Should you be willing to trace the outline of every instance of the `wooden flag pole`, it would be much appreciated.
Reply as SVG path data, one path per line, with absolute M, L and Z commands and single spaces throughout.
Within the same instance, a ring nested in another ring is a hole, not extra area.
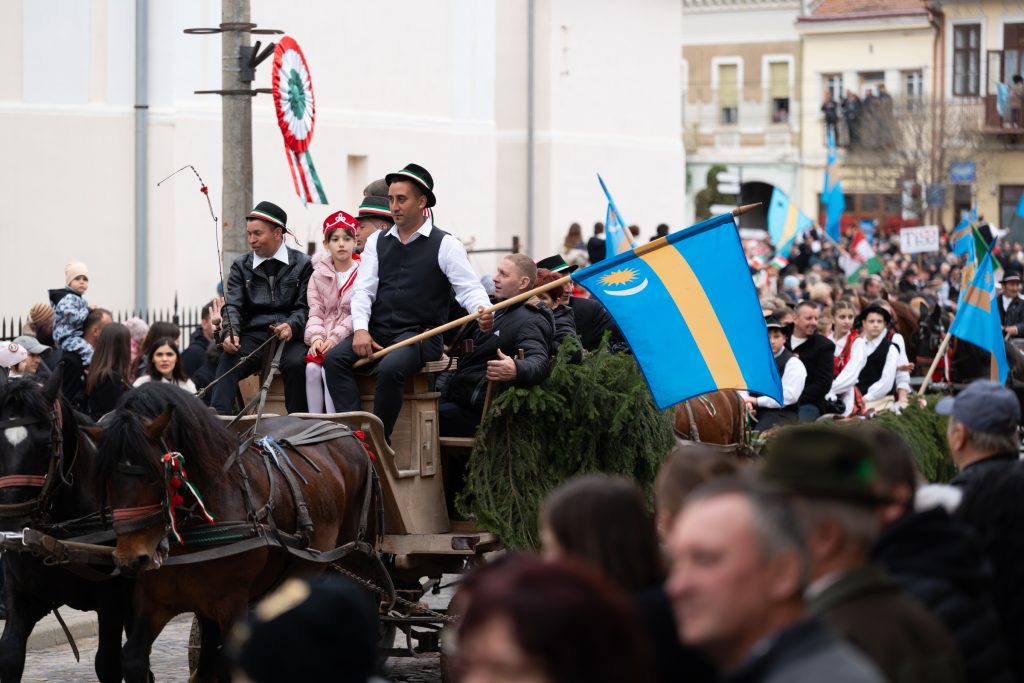
M 925 376 L 921 386 L 918 391 L 918 398 L 923 397 L 928 385 L 940 359 L 945 356 L 945 352 L 951 338 L 951 333 L 947 331 Z
M 352 367 L 359 367 L 379 359 L 397 349 L 407 346 L 443 333 L 462 325 L 466 325 L 487 313 L 495 312 L 529 299 L 537 294 L 560 287 L 572 280 L 571 275 L 567 275 L 554 281 L 527 291 L 491 306 L 436 327 L 406 339 L 374 352 L 370 358 L 361 358 L 354 363 Z M 667 242 L 667 238 L 663 237 L 636 248 L 634 253 L 643 254 Z M 738 207 L 731 212 L 733 216 L 738 216 L 748 212 L 761 205 L 761 202 Z

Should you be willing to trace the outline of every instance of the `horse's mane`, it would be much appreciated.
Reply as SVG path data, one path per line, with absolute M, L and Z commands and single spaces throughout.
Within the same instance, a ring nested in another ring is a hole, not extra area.
M 29 378 L 16 378 L 6 384 L 0 394 L 0 410 L 15 410 L 19 415 L 40 420 L 45 424 L 49 422 L 51 406 L 47 400 L 42 388 L 37 382 Z
M 144 430 L 144 423 L 160 415 L 168 407 L 172 408 L 171 421 L 163 436 L 169 450 L 181 452 L 185 456 L 187 469 L 196 477 L 208 481 L 224 477 L 220 467 L 236 446 L 234 435 L 217 421 L 206 405 L 193 395 L 172 384 L 163 382 L 149 382 L 125 394 L 121 399 L 116 410 L 106 418 L 98 456 L 97 471 L 100 482 L 106 482 L 123 453 L 146 453 L 151 447 Z M 155 462 L 145 458 L 144 466 L 160 467 Z

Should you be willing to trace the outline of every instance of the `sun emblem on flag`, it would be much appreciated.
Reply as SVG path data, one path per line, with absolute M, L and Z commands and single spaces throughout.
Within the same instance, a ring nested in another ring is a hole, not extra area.
M 628 268 L 624 269 L 614 270 L 607 273 L 599 279 L 599 284 L 606 286 L 620 286 L 629 284 L 639 278 L 639 273 L 634 269 Z

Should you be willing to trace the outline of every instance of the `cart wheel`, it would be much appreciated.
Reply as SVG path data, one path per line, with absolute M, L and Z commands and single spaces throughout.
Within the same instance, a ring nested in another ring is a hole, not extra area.
M 200 655 L 202 630 L 198 617 L 194 616 L 191 625 L 188 646 L 188 665 L 190 675 L 195 673 L 198 668 Z

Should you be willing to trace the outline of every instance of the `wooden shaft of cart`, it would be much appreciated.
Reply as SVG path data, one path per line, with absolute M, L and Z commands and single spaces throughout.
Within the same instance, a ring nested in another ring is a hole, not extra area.
M 368 358 L 360 358 L 352 367 L 358 367 L 376 361 L 395 350 L 421 341 L 443 333 L 469 323 L 485 314 L 498 311 L 526 300 L 540 293 L 563 286 L 572 280 L 570 274 L 561 278 L 485 308 L 398 342 L 375 352 Z M 636 253 L 645 253 L 659 247 L 667 241 L 665 236 L 636 248 Z M 760 203 L 756 203 L 738 207 L 731 212 L 733 216 L 739 216 L 761 205 Z

